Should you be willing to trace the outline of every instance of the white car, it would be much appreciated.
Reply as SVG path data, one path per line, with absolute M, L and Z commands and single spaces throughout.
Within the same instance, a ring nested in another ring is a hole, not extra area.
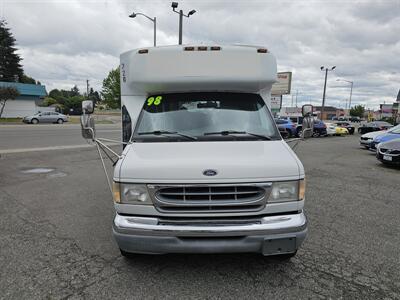
M 336 135 L 336 128 L 337 126 L 335 124 L 331 123 L 325 123 L 326 125 L 327 135 L 330 136 Z
M 360 147 L 368 149 L 370 148 L 370 144 L 374 139 L 374 138 L 387 132 L 386 130 L 381 130 L 383 131 L 376 131 L 370 132 L 365 134 L 360 137 Z

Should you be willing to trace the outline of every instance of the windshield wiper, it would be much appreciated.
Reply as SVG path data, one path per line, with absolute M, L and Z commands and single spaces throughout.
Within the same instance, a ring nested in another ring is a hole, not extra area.
M 263 139 L 264 140 L 271 140 L 271 137 L 263 135 L 252 133 L 251 133 L 244 131 L 226 130 L 225 131 L 213 132 L 208 132 L 203 134 L 206 135 L 230 135 L 241 134 L 245 134 Z
M 183 137 L 187 139 L 193 140 L 197 140 L 197 138 L 192 136 L 186 135 L 181 133 L 169 131 L 159 130 L 154 130 L 156 131 L 146 132 L 139 132 L 138 135 L 163 135 L 161 136 L 169 135 L 174 134 L 172 135 L 177 135 Z

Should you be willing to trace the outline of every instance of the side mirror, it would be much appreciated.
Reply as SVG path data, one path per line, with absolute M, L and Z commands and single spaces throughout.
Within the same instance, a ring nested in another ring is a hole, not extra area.
M 312 115 L 313 110 L 313 106 L 309 104 L 305 105 L 303 105 L 302 108 L 302 116 L 305 117 L 309 115 Z
M 313 112 L 313 106 L 311 105 L 303 105 L 302 110 L 303 119 L 302 126 L 302 131 L 301 138 L 306 139 L 304 138 L 309 138 L 313 136 L 314 119 L 312 114 Z
M 94 111 L 94 105 L 93 101 L 89 100 L 84 100 L 86 101 L 82 101 L 82 110 L 83 114 L 92 114 Z
M 95 132 L 96 134 L 95 128 L 95 124 L 94 120 L 91 115 L 82 114 L 81 117 L 80 122 L 81 120 L 81 133 L 83 138 L 85 139 L 89 139 L 93 141 L 95 140 Z

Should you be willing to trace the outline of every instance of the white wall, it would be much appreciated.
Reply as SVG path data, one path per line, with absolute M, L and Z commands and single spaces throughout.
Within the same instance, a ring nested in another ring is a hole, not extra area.
M 35 101 L 33 100 L 8 100 L 5 105 L 4 111 L 2 117 L 2 118 L 21 117 L 28 116 L 33 114 L 37 112 Z

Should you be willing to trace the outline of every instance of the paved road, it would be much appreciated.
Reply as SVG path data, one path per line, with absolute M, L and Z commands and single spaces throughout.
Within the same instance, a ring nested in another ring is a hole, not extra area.
M 3 154 L 0 159 L 0 299 L 85 298 L 158 299 L 400 299 L 400 207 L 399 186 L 400 170 L 382 166 L 370 152 L 358 148 L 357 136 L 311 139 L 301 145 L 297 151 L 305 166 L 308 180 L 306 207 L 310 223 L 309 235 L 298 255 L 289 262 L 283 263 L 257 255 L 186 255 L 140 256 L 133 260 L 127 260 L 119 255 L 118 249 L 111 236 L 111 224 L 114 214 L 112 201 L 96 153 L 93 149 L 82 149 Z M 22 172 L 35 167 L 55 169 L 48 174 L 31 174 Z
M 79 124 L 64 124 L 60 125 L 56 124 L 47 124 L 31 125 L 0 125 L 0 153 L 25 151 L 28 149 L 38 150 L 43 148 L 66 147 L 76 148 L 78 146 L 87 146 L 87 144 L 81 136 Z M 96 126 L 98 135 L 105 138 L 120 140 L 121 134 L 121 126 L 118 124 L 98 124 Z

